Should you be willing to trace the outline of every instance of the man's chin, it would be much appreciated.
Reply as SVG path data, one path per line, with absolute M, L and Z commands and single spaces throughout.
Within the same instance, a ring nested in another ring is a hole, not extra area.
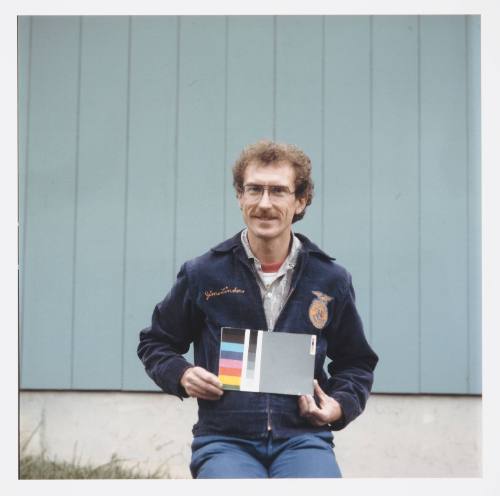
M 266 225 L 261 224 L 258 226 L 249 226 L 248 228 L 251 233 L 256 237 L 262 239 L 271 239 L 275 237 L 279 234 L 276 228 L 270 224 Z

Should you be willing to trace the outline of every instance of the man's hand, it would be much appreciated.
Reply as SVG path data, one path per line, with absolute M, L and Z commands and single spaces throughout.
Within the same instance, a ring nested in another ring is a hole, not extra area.
M 223 394 L 222 384 L 216 375 L 213 374 L 201 367 L 195 366 L 187 369 L 181 377 L 180 382 L 189 396 L 207 400 L 218 400 Z
M 334 399 L 326 394 L 321 388 L 316 380 L 314 380 L 314 391 L 319 400 L 319 408 L 311 395 L 306 395 L 300 396 L 298 400 L 300 415 L 307 418 L 313 426 L 322 426 L 333 422 L 341 418 L 342 414 L 342 410 L 340 404 Z

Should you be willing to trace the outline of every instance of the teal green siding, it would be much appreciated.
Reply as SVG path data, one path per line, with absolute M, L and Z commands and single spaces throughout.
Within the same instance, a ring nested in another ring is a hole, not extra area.
M 467 124 L 465 119 L 466 111 L 466 59 L 463 54 L 466 47 L 466 25 L 462 18 L 451 18 L 444 20 L 429 18 L 422 21 L 422 109 L 421 157 L 422 161 L 421 182 L 426 201 L 422 206 L 422 262 L 421 281 L 423 288 L 432 285 L 432 292 L 423 291 L 422 296 L 422 356 L 422 387 L 434 393 L 446 386 L 453 392 L 459 392 L 466 388 L 466 377 L 461 370 L 467 358 L 467 272 L 467 249 L 456 250 L 457 246 L 467 246 L 467 179 Z M 432 371 L 432 364 L 443 356 L 443 349 L 447 352 L 446 367 L 438 374 Z M 445 320 L 450 328 L 433 326 L 433 321 Z M 446 257 L 436 257 L 432 254 L 436 251 L 446 253 Z
M 28 133 L 27 127 L 28 127 L 29 88 L 30 72 L 29 73 L 30 59 L 29 55 L 31 43 L 31 22 L 28 20 L 19 21 L 18 28 L 18 44 L 19 48 L 18 55 L 18 138 L 20 146 L 18 151 L 19 169 L 19 176 L 18 180 L 19 188 L 18 214 L 19 218 L 19 259 L 20 263 L 24 263 L 25 243 L 26 239 L 25 234 L 26 210 L 25 206 L 26 200 L 26 168 L 28 156 L 27 151 L 29 144 L 27 139 Z M 25 285 L 23 282 L 25 271 L 21 270 L 19 280 L 19 307 L 23 310 L 24 293 L 23 289 Z M 19 328 L 23 328 L 23 315 L 22 310 L 19 313 Z M 19 340 L 19 345 L 20 351 L 23 350 L 23 333 L 20 333 Z M 23 352 L 19 352 L 19 366 L 22 370 Z
M 225 201 L 224 208 L 225 222 L 224 239 L 243 228 L 241 213 L 235 202 L 235 194 L 232 184 L 231 166 L 243 147 L 264 137 L 272 138 L 274 134 L 274 115 L 275 88 L 274 63 L 275 59 L 274 40 L 274 19 L 270 17 L 246 16 L 227 17 L 227 50 L 226 91 L 224 104 L 225 110 L 225 130 L 226 142 L 224 160 L 224 195 Z
M 172 281 L 176 272 L 173 242 L 175 229 L 176 127 L 176 116 L 178 88 L 177 76 L 178 48 L 178 23 L 176 17 L 133 17 L 131 23 L 129 114 L 129 130 L 126 239 L 125 244 L 123 342 L 123 387 L 129 389 L 147 389 L 152 385 L 136 355 L 138 329 L 145 326 L 144 321 L 150 317 L 154 304 L 162 299 L 167 290 L 166 281 Z M 162 214 L 153 215 L 154 211 Z
M 19 17 L 19 110 L 20 360 L 22 388 L 51 389 L 156 390 L 136 356 L 138 332 L 149 323 L 154 306 L 168 291 L 181 264 L 243 227 L 232 184 L 230 167 L 243 146 L 264 137 L 298 144 L 311 156 L 316 186 L 314 201 L 296 230 L 309 236 L 351 271 L 367 336 L 380 357 L 374 389 L 379 392 L 480 394 L 481 390 L 480 27 L 478 16 L 332 16 L 52 17 Z
M 123 290 L 124 282 L 124 242 L 128 163 L 127 135 L 128 115 L 129 54 L 128 45 L 130 33 L 129 19 L 125 17 L 92 17 L 83 19 L 82 28 L 80 96 L 79 117 L 79 144 L 76 216 L 75 297 L 73 359 L 73 388 L 116 389 L 121 388 Z
M 276 43 L 275 137 L 277 141 L 291 142 L 308 151 L 313 164 L 313 179 L 317 185 L 314 202 L 308 209 L 307 214 L 297 229 L 308 233 L 311 238 L 322 244 L 322 206 L 323 196 L 321 188 L 323 168 L 322 144 L 323 138 L 322 131 L 323 119 L 322 106 L 324 81 L 323 76 L 323 56 L 324 22 L 322 17 L 286 16 L 277 18 L 275 31 Z
M 371 57 L 372 71 L 371 172 L 371 313 L 372 341 L 381 361 L 387 363 L 386 367 L 380 369 L 378 379 L 389 393 L 404 389 L 410 392 L 419 392 L 419 371 L 422 360 L 419 348 L 419 310 L 420 306 L 419 265 L 419 105 L 418 49 L 419 17 L 383 17 L 372 19 Z
M 467 187 L 467 227 L 468 231 L 467 246 L 467 300 L 468 304 L 467 319 L 467 390 L 478 394 L 482 389 L 481 360 L 481 354 L 482 344 L 480 331 L 481 327 L 481 294 L 482 290 L 481 277 L 481 170 L 481 122 L 480 89 L 481 85 L 479 76 L 481 72 L 480 61 L 480 22 L 478 17 L 467 17 L 466 24 L 467 97 Z
M 367 336 L 373 340 L 373 328 L 371 324 L 371 206 L 372 202 L 371 191 L 372 176 L 371 167 L 371 114 L 370 57 L 371 21 L 369 17 L 328 17 L 325 22 L 324 85 L 324 123 L 323 130 L 324 168 L 323 181 L 318 185 L 323 193 L 322 211 L 323 215 L 323 233 L 324 247 L 348 268 L 352 275 L 355 287 L 358 307 L 361 312 Z
M 20 145 L 25 162 L 20 163 L 22 182 L 25 190 L 21 192 L 23 229 L 20 244 L 23 248 L 21 264 L 21 293 L 23 302 L 21 319 L 21 370 L 23 387 L 71 388 L 72 354 L 72 323 L 74 276 L 74 259 L 73 244 L 75 221 L 75 195 L 78 97 L 79 29 L 79 18 L 59 18 L 41 17 L 34 20 L 22 19 L 19 43 L 28 39 L 24 35 L 29 32 L 30 46 L 20 46 L 21 67 L 25 67 L 24 59 L 29 61 L 29 80 L 23 83 L 29 89 L 24 102 L 27 107 L 20 107 L 20 114 L 27 117 L 27 133 Z
M 186 259 L 194 257 L 218 243 L 224 235 L 224 192 L 225 76 L 226 59 L 225 54 L 226 23 L 224 17 L 211 17 L 209 21 L 203 17 L 181 17 L 179 28 L 179 75 L 178 144 L 176 189 L 177 199 L 176 206 L 175 255 L 175 266 L 179 267 Z

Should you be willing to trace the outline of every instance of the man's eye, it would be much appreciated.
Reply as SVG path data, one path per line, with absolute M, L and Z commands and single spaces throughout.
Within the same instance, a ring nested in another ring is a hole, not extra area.
M 255 185 L 248 185 L 246 188 L 247 192 L 251 194 L 256 194 L 261 192 L 261 186 Z
M 283 196 L 286 194 L 287 188 L 282 186 L 272 186 L 270 189 L 270 193 L 276 196 Z

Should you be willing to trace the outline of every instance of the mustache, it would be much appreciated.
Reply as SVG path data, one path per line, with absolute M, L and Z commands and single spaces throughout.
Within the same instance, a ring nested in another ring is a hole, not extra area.
M 250 209 L 248 213 L 249 213 L 251 217 L 255 217 L 259 218 L 263 220 L 271 220 L 276 218 L 280 215 L 272 208 L 269 209 L 265 208 L 264 209 L 258 206 L 256 206 L 252 209 Z
M 275 215 L 268 213 L 254 212 L 256 213 L 252 213 L 252 217 L 256 217 L 263 220 L 271 220 L 276 218 L 276 215 Z

